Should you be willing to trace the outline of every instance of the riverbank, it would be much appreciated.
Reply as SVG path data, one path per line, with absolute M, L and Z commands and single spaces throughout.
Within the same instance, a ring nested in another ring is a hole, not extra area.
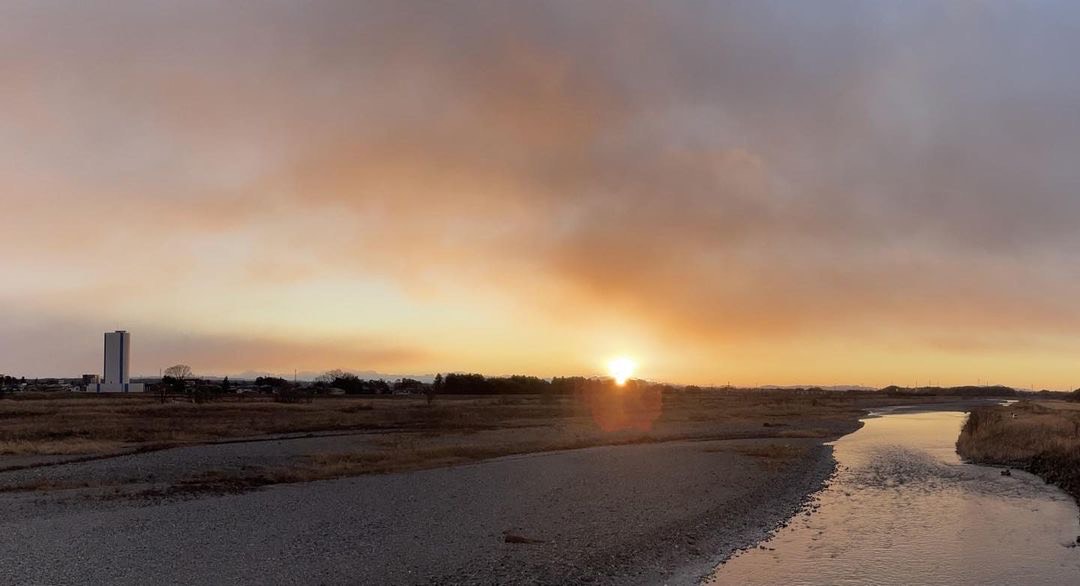
M 157 434 L 187 420 L 189 436 L 269 425 L 253 419 L 265 412 L 279 434 L 218 438 L 119 454 L 81 456 L 19 454 L 16 469 L 0 470 L 0 543 L 15 561 L 6 571 L 16 582 L 61 583 L 75 580 L 135 584 L 150 576 L 162 582 L 481 583 L 693 583 L 738 551 L 753 547 L 795 517 L 806 499 L 824 487 L 836 465 L 828 442 L 857 430 L 866 412 L 887 405 L 955 402 L 956 398 L 895 398 L 882 394 L 784 392 L 670 393 L 652 399 L 614 394 L 606 398 L 476 397 L 441 400 L 429 408 L 422 400 L 393 398 L 325 399 L 301 406 L 264 403 L 159 406 L 140 399 L 65 399 L 57 403 L 6 403 L 8 428 L 62 438 L 80 425 L 117 438 L 141 429 Z M 90 410 L 103 419 L 80 422 L 75 415 Z M 109 408 L 125 411 L 107 419 Z M 325 426 L 305 433 L 303 425 Z
M 84 396 L 38 397 L 0 401 L 0 491 L 53 491 L 79 488 L 108 489 L 126 495 L 181 493 L 187 496 L 242 491 L 265 486 L 458 465 L 504 456 L 614 445 L 645 444 L 687 440 L 836 438 L 855 429 L 864 411 L 886 404 L 934 401 L 924 397 L 897 398 L 880 393 L 852 393 L 817 391 L 663 391 L 625 389 L 585 396 L 534 396 L 440 397 L 430 406 L 424 398 L 383 396 L 320 398 L 309 404 L 279 404 L 267 399 L 238 398 L 205 404 L 158 403 L 155 397 L 106 397 Z
M 1012 405 L 984 407 L 973 410 L 963 428 L 957 443 L 957 452 L 970 462 L 1018 468 L 1033 473 L 1058 486 L 1080 501 L 1080 404 L 1061 401 L 1023 401 Z
M 754 544 L 795 513 L 804 498 L 819 489 L 833 469 L 830 449 L 822 444 L 857 428 L 863 406 L 880 399 L 827 393 L 700 393 L 646 395 L 626 393 L 584 397 L 441 397 L 430 407 L 424 399 L 391 397 L 323 398 L 301 406 L 237 399 L 207 404 L 159 403 L 144 397 L 43 397 L 0 402 L 5 456 L 0 455 L 0 546 L 10 553 L 4 575 L 15 582 L 63 583 L 77 580 L 110 583 L 221 581 L 248 583 L 289 582 L 362 583 L 692 583 L 725 555 Z
M 250 584 L 283 583 L 507 584 L 584 583 L 623 584 L 692 583 L 712 568 L 718 555 L 753 546 L 797 511 L 805 496 L 818 490 L 833 471 L 831 449 L 815 438 L 772 438 L 751 440 L 672 442 L 596 448 L 499 458 L 462 466 L 269 487 L 245 493 L 185 499 L 165 498 L 113 499 L 108 491 L 82 490 L 0 494 L 0 546 L 5 552 L 4 580 L 13 583 L 227 583 Z

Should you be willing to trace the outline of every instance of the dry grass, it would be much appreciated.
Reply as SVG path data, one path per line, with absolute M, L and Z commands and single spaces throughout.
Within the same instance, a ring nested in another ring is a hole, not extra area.
M 958 450 L 962 456 L 976 461 L 1012 465 L 1022 465 L 1038 455 L 1057 452 L 1080 452 L 1080 411 L 1058 408 L 1046 403 L 1022 403 L 1009 407 L 986 407 L 974 410 L 970 415 L 957 444 Z
M 904 401 L 879 394 L 830 393 L 811 396 L 787 392 L 741 391 L 719 392 L 671 392 L 647 401 L 617 395 L 595 398 L 521 396 L 501 397 L 440 397 L 432 407 L 421 397 L 318 398 L 311 404 L 281 404 L 265 398 L 228 398 L 205 404 L 182 402 L 159 403 L 154 396 L 53 395 L 0 400 L 0 453 L 43 454 L 96 453 L 122 446 L 171 445 L 277 434 L 358 430 L 467 432 L 518 427 L 574 425 L 596 427 L 602 423 L 632 423 L 640 431 L 681 428 L 691 424 L 706 427 L 759 426 L 763 435 L 791 437 L 828 437 L 834 433 L 827 424 L 852 421 L 867 408 Z M 920 397 L 910 402 L 928 402 L 934 398 Z
M 65 396 L 57 398 L 34 398 L 0 401 L 0 454 L 72 454 L 108 452 L 120 446 L 171 445 L 289 433 L 359 430 L 417 430 L 468 431 L 527 424 L 531 418 L 555 418 L 563 416 L 559 406 L 500 406 L 489 400 L 462 399 L 446 400 L 431 408 L 421 399 L 382 398 L 376 401 L 347 398 L 322 399 L 310 404 L 282 404 L 263 399 L 230 399 L 207 404 L 176 402 L 161 404 L 151 397 L 136 396 L 130 397 Z
M 963 457 L 974 462 L 1017 467 L 1031 471 L 1060 486 L 1080 499 L 1080 412 L 1069 403 L 1041 402 L 1024 402 L 1008 407 L 986 407 L 972 411 L 957 442 L 957 451 Z
M 100 448 L 109 449 L 119 444 L 180 444 L 288 433 L 364 430 L 409 431 L 413 430 L 468 431 L 541 424 L 581 416 L 579 407 L 566 400 L 548 404 L 531 397 L 498 398 L 442 398 L 433 406 L 426 405 L 423 399 L 381 397 L 372 399 L 324 398 L 309 404 L 283 404 L 264 399 L 229 399 L 206 404 L 180 402 L 158 403 L 155 398 L 140 396 L 124 397 L 62 396 L 0 401 L 0 446 L 10 446 L 9 453 L 80 453 L 97 441 Z
M 241 490 L 256 486 L 452 465 L 502 456 L 604 445 L 690 439 L 781 438 L 833 438 L 854 429 L 863 410 L 906 400 L 874 393 L 832 393 L 800 394 L 783 391 L 701 391 L 642 394 L 624 393 L 583 396 L 440 397 L 430 406 L 423 397 L 321 397 L 309 404 L 281 404 L 266 398 L 227 398 L 201 405 L 183 402 L 160 403 L 153 396 L 58 395 L 0 400 L 0 466 L 4 454 L 49 454 L 102 455 L 124 450 L 151 450 L 180 445 L 290 433 L 379 431 L 354 452 L 320 454 L 299 463 L 245 471 L 187 470 L 191 477 L 176 490 Z M 754 456 L 769 461 L 783 461 L 784 453 Z M 917 397 L 906 402 L 925 403 L 935 398 Z
M 1033 401 L 1032 404 L 1061 411 L 1075 411 L 1080 412 L 1080 402 L 1045 401 Z
M 123 442 L 76 438 L 36 441 L 20 440 L 0 441 L 0 455 L 82 455 L 101 454 L 121 451 L 125 446 Z

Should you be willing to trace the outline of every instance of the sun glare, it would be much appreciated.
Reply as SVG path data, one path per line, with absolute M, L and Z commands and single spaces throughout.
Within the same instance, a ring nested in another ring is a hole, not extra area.
M 618 357 L 609 362 L 608 366 L 610 375 L 613 377 L 617 385 L 621 386 L 625 384 L 633 374 L 637 365 L 632 359 L 625 357 Z

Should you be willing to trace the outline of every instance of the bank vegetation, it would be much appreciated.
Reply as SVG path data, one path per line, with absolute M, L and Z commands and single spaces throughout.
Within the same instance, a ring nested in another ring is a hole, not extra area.
M 1060 487 L 1080 500 L 1080 403 L 1065 401 L 1023 401 L 1012 405 L 980 407 L 972 411 L 963 428 L 957 443 L 957 451 L 965 459 L 977 463 L 1013 467 L 1031 472 Z

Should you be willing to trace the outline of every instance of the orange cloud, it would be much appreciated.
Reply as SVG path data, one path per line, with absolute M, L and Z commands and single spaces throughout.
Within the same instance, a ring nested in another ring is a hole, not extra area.
M 213 352 L 197 356 L 210 369 L 303 364 L 364 368 L 374 363 L 429 370 L 461 368 L 563 375 L 627 345 L 651 353 L 652 375 L 697 382 L 835 382 L 851 376 L 879 383 L 929 364 L 960 379 L 971 357 L 1007 354 L 1014 364 L 1065 372 L 1026 343 L 980 345 L 1015 329 L 1060 348 L 1080 348 L 1080 318 L 1071 301 L 1080 290 L 1068 267 L 1079 243 L 1074 233 L 1077 135 L 1070 107 L 1080 96 L 1065 56 L 1075 39 L 1046 14 L 1013 21 L 1006 10 L 943 11 L 909 6 L 900 20 L 871 7 L 820 17 L 808 7 L 777 14 L 756 3 L 694 4 L 612 3 L 429 7 L 422 12 L 398 3 L 317 2 L 306 9 L 197 3 L 167 10 L 117 2 L 107 8 L 64 5 L 18 7 L 0 27 L 0 74 L 12 82 L 0 89 L 0 208 L 10 220 L 0 235 L 0 260 L 20 277 L 0 287 L 9 318 L 133 320 L 155 331 L 186 331 L 212 348 L 241 347 L 227 359 Z M 41 28 L 72 30 L 43 42 Z M 307 342 L 285 344 L 287 330 Z

